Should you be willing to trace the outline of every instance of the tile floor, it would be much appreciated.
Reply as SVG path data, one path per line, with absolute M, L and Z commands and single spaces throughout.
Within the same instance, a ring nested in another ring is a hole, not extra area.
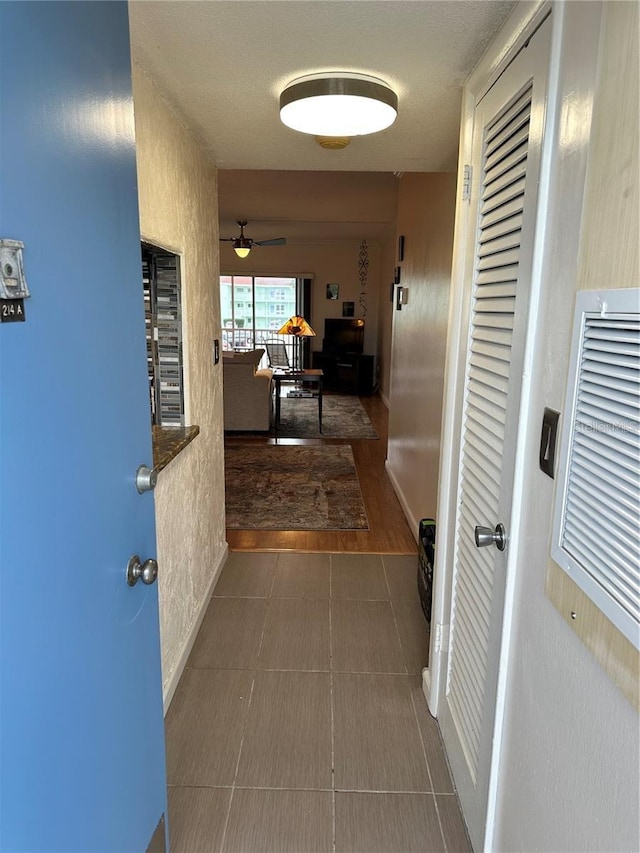
M 230 554 L 166 719 L 171 853 L 254 853 L 297 853 L 353 851 L 390 853 L 470 850 L 435 722 L 430 716 L 422 693 L 420 673 L 428 654 L 428 634 L 416 588 L 417 557 L 357 554 L 234 553 Z

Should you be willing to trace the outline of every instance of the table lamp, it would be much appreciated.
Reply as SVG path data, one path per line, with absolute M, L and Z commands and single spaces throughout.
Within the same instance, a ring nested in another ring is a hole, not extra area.
M 303 369 L 302 358 L 302 339 L 306 337 L 316 336 L 316 333 L 303 317 L 298 315 L 293 315 L 277 332 L 278 335 L 291 335 L 299 342 L 294 361 L 295 368 L 299 370 Z

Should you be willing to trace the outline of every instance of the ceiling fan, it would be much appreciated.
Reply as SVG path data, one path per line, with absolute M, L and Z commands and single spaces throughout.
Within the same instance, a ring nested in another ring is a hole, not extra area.
M 240 227 L 240 234 L 238 237 L 224 238 L 220 238 L 221 243 L 227 241 L 232 243 L 233 248 L 239 258 L 243 258 L 247 257 L 251 249 L 255 246 L 277 246 L 286 245 L 286 238 L 282 237 L 266 240 L 257 241 L 244 235 L 244 228 L 247 224 L 247 220 L 238 220 L 237 222 Z

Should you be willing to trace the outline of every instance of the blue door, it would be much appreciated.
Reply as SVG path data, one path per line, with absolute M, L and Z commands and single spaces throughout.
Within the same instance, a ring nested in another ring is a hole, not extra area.
M 166 797 L 159 640 L 157 584 L 128 587 L 124 574 L 130 556 L 156 557 L 153 494 L 136 492 L 135 471 L 141 463 L 152 464 L 141 270 L 127 8 L 123 2 L 5 3 L 0 4 L 0 237 L 23 241 L 25 273 L 31 297 L 25 301 L 26 322 L 0 323 L 0 850 L 72 853 L 144 851 L 165 809 Z

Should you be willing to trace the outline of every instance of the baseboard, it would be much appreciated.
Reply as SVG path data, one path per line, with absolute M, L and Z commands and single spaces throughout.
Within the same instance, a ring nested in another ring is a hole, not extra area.
M 436 716 L 430 703 L 431 699 L 431 676 L 430 669 L 427 667 L 422 670 L 422 691 L 425 697 L 430 714 L 434 717 Z
M 407 521 L 417 544 L 419 537 L 418 529 L 419 519 L 415 518 L 410 510 L 401 488 L 387 459 L 385 462 L 385 469 L 388 475 Z
M 225 546 L 207 587 L 198 611 L 173 673 L 168 682 L 163 696 L 164 716 L 168 712 L 170 705 L 201 626 L 215 586 L 228 557 L 229 551 L 228 545 L 225 541 Z
M 381 391 L 379 391 L 379 394 L 380 398 L 384 404 L 388 411 L 390 408 L 390 404 L 389 400 L 385 394 Z

